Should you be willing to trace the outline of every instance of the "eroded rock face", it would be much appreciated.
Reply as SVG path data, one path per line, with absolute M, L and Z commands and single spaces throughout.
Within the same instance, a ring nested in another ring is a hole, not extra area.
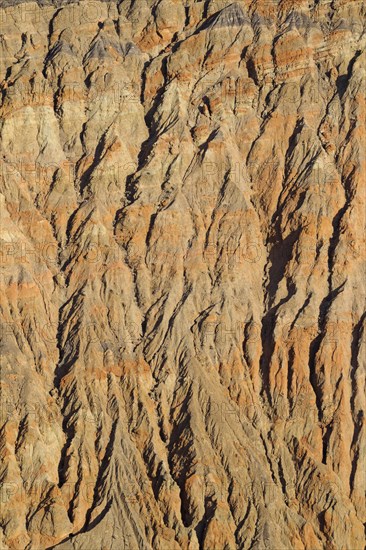
M 3 2 L 1 40 L 1 288 L 2 293 L 1 500 L 2 548 L 123 549 L 317 549 L 363 549 L 365 512 L 365 255 L 365 70 L 363 1 L 223 1 L 129 0 L 122 2 Z

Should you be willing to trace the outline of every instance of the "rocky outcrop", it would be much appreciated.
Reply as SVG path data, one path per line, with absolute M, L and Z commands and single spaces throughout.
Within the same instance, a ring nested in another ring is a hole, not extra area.
M 3 549 L 235 549 L 362 550 L 365 536 L 365 184 L 365 71 L 364 4 L 360 1 L 172 1 L 131 0 L 120 2 L 3 2 L 1 40 L 1 336 L 2 381 L 1 408 L 1 543 Z

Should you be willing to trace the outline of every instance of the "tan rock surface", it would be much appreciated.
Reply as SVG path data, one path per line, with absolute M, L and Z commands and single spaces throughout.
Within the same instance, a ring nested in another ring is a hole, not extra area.
M 1 547 L 8 550 L 58 548 L 62 549 L 261 550 L 362 550 L 365 538 L 365 114 L 365 6 L 361 0 L 323 1 L 129 0 L 121 2 L 4 1 L 0 10 L 1 154 Z

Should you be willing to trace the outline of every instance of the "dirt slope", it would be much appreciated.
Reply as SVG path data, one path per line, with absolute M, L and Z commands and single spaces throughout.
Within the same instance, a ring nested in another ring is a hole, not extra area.
M 1 109 L 1 335 L 2 383 L 1 406 L 1 547 L 5 549 L 166 550 L 362 550 L 365 537 L 365 140 L 365 7 L 362 1 L 221 1 L 145 0 L 22 3 L 2 1 L 0 53 Z

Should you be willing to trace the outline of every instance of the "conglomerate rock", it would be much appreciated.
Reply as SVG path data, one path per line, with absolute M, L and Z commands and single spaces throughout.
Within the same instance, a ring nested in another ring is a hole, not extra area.
M 42 549 L 281 550 L 362 550 L 365 537 L 365 191 L 365 6 L 361 0 L 246 0 L 233 3 L 223 0 L 38 1 L 1 1 L 1 321 L 2 392 L 1 397 L 1 544 L 4 549 Z

